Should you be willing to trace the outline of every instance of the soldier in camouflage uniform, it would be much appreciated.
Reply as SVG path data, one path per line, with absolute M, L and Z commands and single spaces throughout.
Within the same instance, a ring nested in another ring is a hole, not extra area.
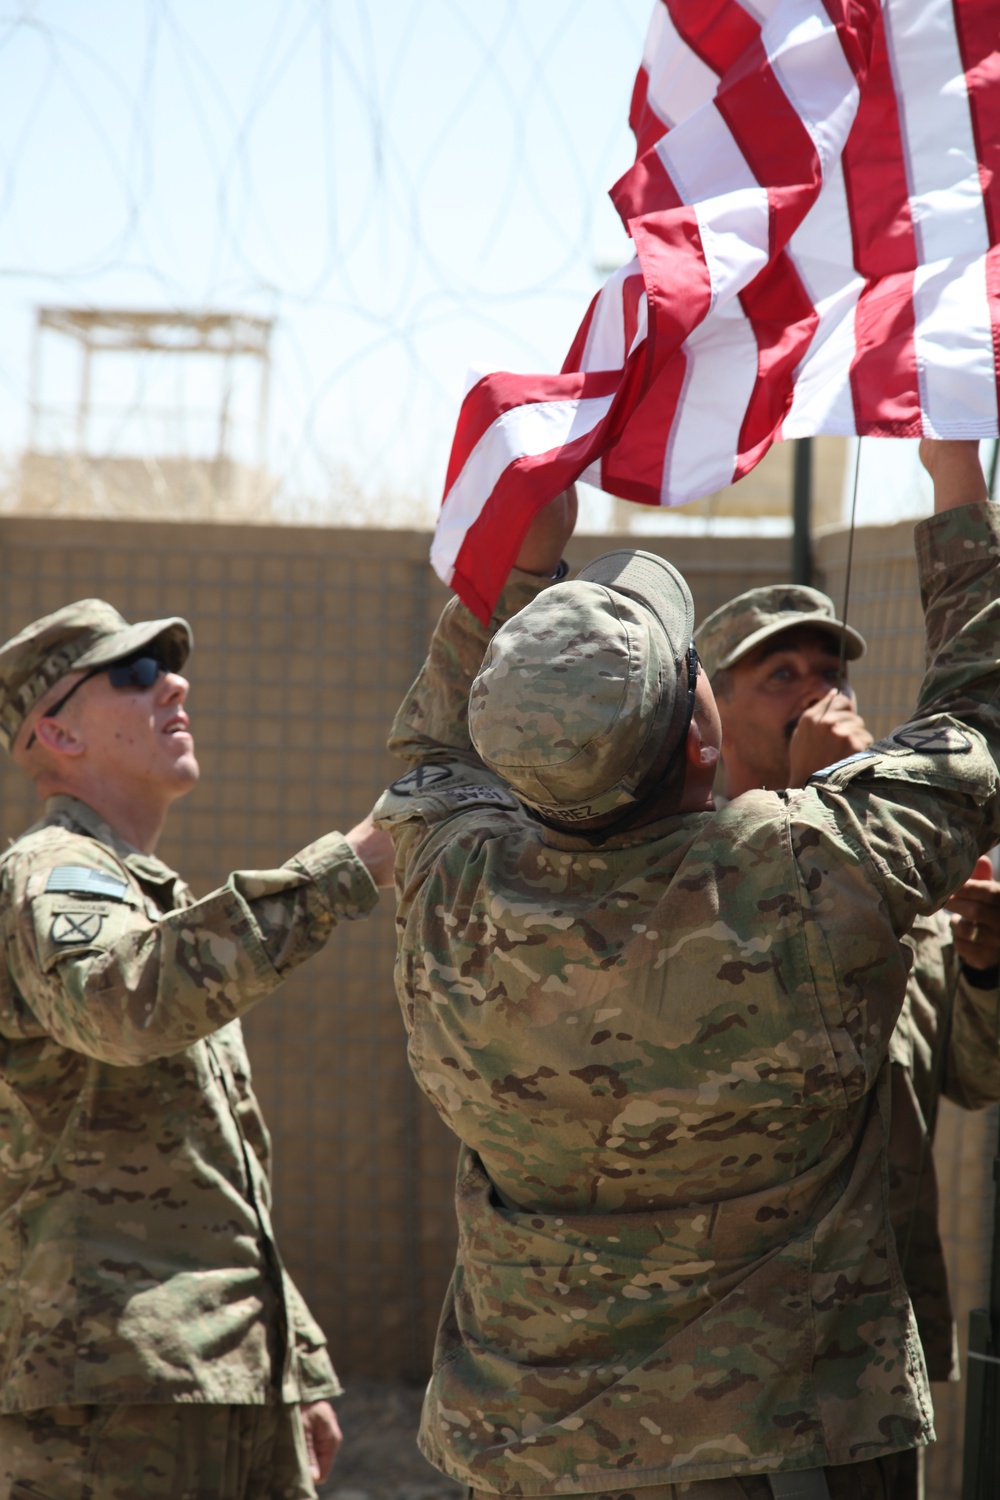
M 190 627 L 178 618 L 129 625 L 103 600 L 84 600 L 36 622 L 0 649 L 0 741 L 47 799 L 43 818 L 0 858 L 0 1151 L 0 1497 L 4 1500 L 135 1500 L 139 1497 L 305 1500 L 332 1459 L 340 1435 L 329 1399 L 340 1391 L 321 1332 L 282 1266 L 270 1220 L 270 1142 L 252 1088 L 239 1018 L 325 943 L 337 921 L 367 914 L 378 898 L 371 876 L 349 840 L 329 833 L 277 869 L 236 873 L 202 901 L 153 852 L 169 804 L 193 786 L 198 772 L 185 703 Z M 373 844 L 363 824 L 348 837 L 371 859 Z
M 931 1381 L 958 1379 L 955 1327 L 938 1222 L 938 1189 L 931 1148 L 941 1092 L 961 1107 L 976 1110 L 1000 1099 L 1000 889 L 987 858 L 982 858 L 969 882 L 948 904 L 965 915 L 953 925 L 945 911 L 918 917 L 903 940 L 914 954 L 906 998 L 890 1043 L 892 1101 L 889 1140 L 890 1215 Z M 853 660 L 864 652 L 863 638 L 837 620 L 832 600 L 815 589 L 782 585 L 749 590 L 712 613 L 695 632 L 695 644 L 720 710 L 726 797 L 734 797 L 756 788 L 778 790 L 802 786 L 822 767 L 867 749 L 872 739 L 841 676 L 840 651 Z M 923 1450 L 914 1450 L 910 1494 L 921 1493 L 917 1467 Z
M 398 713 L 391 744 L 413 765 L 383 796 L 376 815 L 397 843 L 398 985 L 415 1076 L 461 1141 L 457 1199 L 460 1253 L 442 1319 L 420 1440 L 426 1456 L 478 1494 L 680 1497 L 715 1500 L 797 1495 L 890 1496 L 896 1455 L 933 1437 L 927 1376 L 889 1222 L 884 1168 L 889 1046 L 908 978 L 899 936 L 952 895 L 999 833 L 1000 513 L 988 504 L 974 444 L 935 444 L 929 454 L 939 514 L 916 529 L 931 662 L 912 723 L 799 791 L 750 793 L 716 812 L 711 794 L 722 730 L 711 691 L 688 646 L 694 616 L 686 584 L 664 561 L 642 553 L 610 554 L 570 582 L 547 582 L 558 544 L 529 540 L 487 631 L 455 600 L 444 609 L 424 669 Z

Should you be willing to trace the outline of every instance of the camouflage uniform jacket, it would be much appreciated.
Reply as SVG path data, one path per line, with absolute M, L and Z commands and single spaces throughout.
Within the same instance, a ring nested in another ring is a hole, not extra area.
M 159 860 L 123 844 L 92 810 L 68 796 L 50 800 L 44 820 L 11 846 L 0 863 L 3 963 L 0 968 L 0 1411 L 11 1412 L 51 1405 L 187 1401 L 229 1404 L 316 1399 L 339 1391 L 320 1330 L 281 1265 L 270 1220 L 270 1141 L 254 1095 L 238 1018 L 324 943 L 336 921 L 369 911 L 377 895 L 367 872 L 339 834 L 329 834 L 276 870 L 233 874 L 222 888 L 197 903 L 186 885 Z
M 904 1276 L 911 1297 L 930 1379 L 947 1380 L 959 1377 L 954 1323 L 939 1227 L 938 1189 L 932 1145 L 941 1094 L 964 1109 L 978 1109 L 1000 1099 L 1000 997 L 995 983 L 978 989 L 961 969 L 946 913 L 918 917 L 904 940 L 914 955 L 905 1002 L 890 1043 L 891 1079 L 891 1113 L 888 1150 L 891 1217 Z
M 996 507 L 969 506 L 916 528 L 931 664 L 921 689 L 917 721 L 798 791 L 748 793 L 721 811 L 684 814 L 594 843 L 537 823 L 471 752 L 465 699 L 487 635 L 458 603 L 446 606 L 425 667 L 397 716 L 391 745 L 415 765 L 382 797 L 377 814 L 397 842 L 398 926 L 397 984 L 416 1078 L 462 1142 L 457 1189 L 459 1256 L 442 1319 L 420 1440 L 429 1459 L 472 1487 L 510 1493 L 587 1493 L 858 1461 L 929 1441 L 933 1428 L 923 1360 L 888 1221 L 885 1151 L 889 1041 L 905 996 L 908 964 L 899 940 L 918 914 L 938 909 L 1000 832 L 996 753 L 1000 751 L 1000 522 Z M 525 704 L 525 723 L 556 734 L 573 705 Z M 520 609 L 533 588 L 521 577 L 508 586 L 501 611 Z

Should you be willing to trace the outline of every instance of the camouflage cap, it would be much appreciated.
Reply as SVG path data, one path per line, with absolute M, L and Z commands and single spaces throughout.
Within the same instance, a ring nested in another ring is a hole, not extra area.
M 9 752 L 28 714 L 65 675 L 113 663 L 156 641 L 160 646 L 165 663 L 172 671 L 181 669 L 194 643 L 190 626 L 181 616 L 129 624 L 111 605 L 100 599 L 83 599 L 33 622 L 0 648 L 0 743 Z
M 837 619 L 833 601 L 821 591 L 801 585 L 775 585 L 752 589 L 734 598 L 707 617 L 695 632 L 695 642 L 704 670 L 710 679 L 719 671 L 733 665 L 763 641 L 785 630 L 805 626 L 819 628 L 839 641 L 846 637 L 846 658 L 852 660 L 862 657 L 867 643 L 857 631 Z
M 647 793 L 646 781 L 680 742 L 686 729 L 686 691 L 678 687 L 693 629 L 693 604 L 684 578 L 667 562 L 648 552 L 620 551 L 607 554 L 583 569 L 577 579 L 545 590 L 495 634 L 471 691 L 469 718 L 472 740 L 485 763 L 506 780 L 521 799 L 547 818 L 583 825 L 641 801 Z

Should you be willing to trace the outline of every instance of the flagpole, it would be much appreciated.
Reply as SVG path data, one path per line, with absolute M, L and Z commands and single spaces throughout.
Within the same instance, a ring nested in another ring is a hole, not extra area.
M 999 1139 L 993 1161 L 994 1195 L 994 1227 L 988 1307 L 970 1311 L 968 1358 L 966 1374 L 966 1413 L 963 1464 L 962 1500 L 994 1500 L 1000 1492 L 1000 1237 L 997 1232 L 1000 1227 L 1000 1143 Z
M 795 440 L 793 467 L 792 515 L 793 521 L 791 567 L 792 583 L 810 586 L 812 579 L 811 532 L 812 493 L 812 439 L 808 437 Z

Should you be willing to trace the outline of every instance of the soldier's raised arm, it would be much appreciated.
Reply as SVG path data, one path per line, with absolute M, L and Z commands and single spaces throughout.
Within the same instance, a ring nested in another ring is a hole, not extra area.
M 913 719 L 840 766 L 820 772 L 812 780 L 821 802 L 844 832 L 868 852 L 881 876 L 894 923 L 903 932 L 916 912 L 934 910 L 970 875 L 978 855 L 996 842 L 1000 826 L 996 761 L 1000 755 L 1000 708 L 995 701 L 1000 689 L 1000 507 L 988 503 L 975 443 L 928 443 L 922 449 L 935 482 L 935 516 L 917 525 L 915 536 L 926 627 L 928 665 Z
M 441 754 L 458 754 L 479 762 L 471 745 L 468 727 L 469 690 L 481 665 L 488 642 L 497 629 L 553 581 L 563 576 L 562 551 L 575 526 L 577 511 L 576 491 L 572 488 L 561 493 L 533 519 L 489 625 L 484 627 L 455 596 L 444 608 L 433 637 L 426 662 L 396 715 L 389 742 L 390 752 L 415 762 Z
M 366 915 L 377 902 L 377 890 L 364 864 L 341 834 L 328 834 L 273 871 L 234 872 L 222 887 L 201 900 L 153 919 L 131 872 L 106 844 L 53 826 L 13 849 L 5 862 L 5 888 L 10 898 L 4 924 L 10 973 L 37 1022 L 62 1045 L 104 1061 L 126 1065 L 183 1050 L 253 1007 L 304 961 L 322 948 L 337 922 Z

